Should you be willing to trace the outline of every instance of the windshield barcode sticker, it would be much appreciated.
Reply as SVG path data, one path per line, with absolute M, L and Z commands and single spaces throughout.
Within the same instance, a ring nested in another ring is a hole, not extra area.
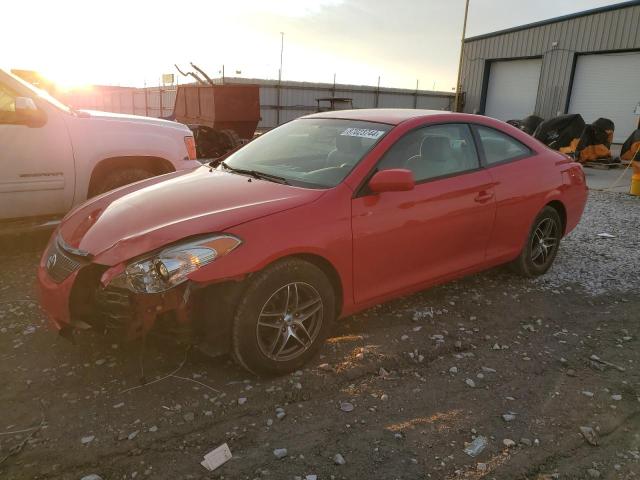
M 383 131 L 370 129 L 360 128 L 348 128 L 339 135 L 344 136 L 348 136 L 365 138 L 372 139 L 379 139 L 385 132 Z

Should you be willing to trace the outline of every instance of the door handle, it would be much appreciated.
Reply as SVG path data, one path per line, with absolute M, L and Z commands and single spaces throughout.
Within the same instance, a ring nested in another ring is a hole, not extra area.
M 490 201 L 494 196 L 493 192 L 487 191 L 482 191 L 478 193 L 478 195 L 474 198 L 475 202 L 480 203 L 485 203 Z

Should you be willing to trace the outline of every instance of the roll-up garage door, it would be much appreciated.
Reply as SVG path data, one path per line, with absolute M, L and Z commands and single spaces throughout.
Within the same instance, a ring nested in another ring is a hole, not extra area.
M 586 123 L 590 123 L 600 117 L 610 118 L 615 123 L 614 143 L 623 143 L 632 131 L 636 128 L 638 117 L 634 115 L 634 110 L 640 100 L 640 53 L 636 52 L 628 53 L 598 54 L 579 56 L 576 64 L 569 108 L 569 113 L 578 113 L 582 115 Z
M 485 115 L 505 121 L 512 119 L 521 119 L 534 113 L 542 63 L 542 59 L 498 61 L 491 62 L 485 107 Z

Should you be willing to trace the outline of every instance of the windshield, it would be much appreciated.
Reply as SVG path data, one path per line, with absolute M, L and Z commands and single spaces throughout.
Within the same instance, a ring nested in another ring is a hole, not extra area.
M 35 95 L 51 104 L 55 107 L 68 113 L 72 113 L 72 109 L 58 100 L 47 92 L 31 84 L 16 76 L 11 74 L 11 78 L 20 83 L 24 87 L 28 89 L 35 94 Z
M 309 118 L 294 120 L 263 135 L 228 157 L 219 168 L 223 170 L 227 165 L 231 169 L 256 172 L 279 177 L 292 185 L 314 188 L 330 188 L 338 185 L 364 156 L 393 127 L 385 124 L 351 120 Z

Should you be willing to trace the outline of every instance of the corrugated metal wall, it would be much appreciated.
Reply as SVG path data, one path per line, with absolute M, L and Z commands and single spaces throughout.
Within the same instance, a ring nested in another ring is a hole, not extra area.
M 506 33 L 469 39 L 465 44 L 461 83 L 465 96 L 465 112 L 482 113 L 483 87 L 491 61 L 533 57 L 541 57 L 543 61 L 535 114 L 547 118 L 564 112 L 570 95 L 571 77 L 576 54 L 640 49 L 640 2 L 632 2 L 622 8 L 612 9 L 574 18 Z
M 450 110 L 453 104 L 454 93 L 433 91 L 381 88 L 367 86 L 339 85 L 299 82 L 282 82 L 280 94 L 280 107 L 278 107 L 278 82 L 269 80 L 228 78 L 227 83 L 251 83 L 260 85 L 261 120 L 258 129 L 269 129 L 278 125 L 278 110 L 280 124 L 316 111 L 316 99 L 334 96 L 352 98 L 354 108 L 415 108 L 441 110 Z M 105 90 L 89 92 L 67 96 L 62 100 L 76 108 L 91 109 L 158 117 L 172 115 L 176 94 L 175 88 L 165 88 L 154 87 L 146 89 L 120 88 L 111 91 Z

